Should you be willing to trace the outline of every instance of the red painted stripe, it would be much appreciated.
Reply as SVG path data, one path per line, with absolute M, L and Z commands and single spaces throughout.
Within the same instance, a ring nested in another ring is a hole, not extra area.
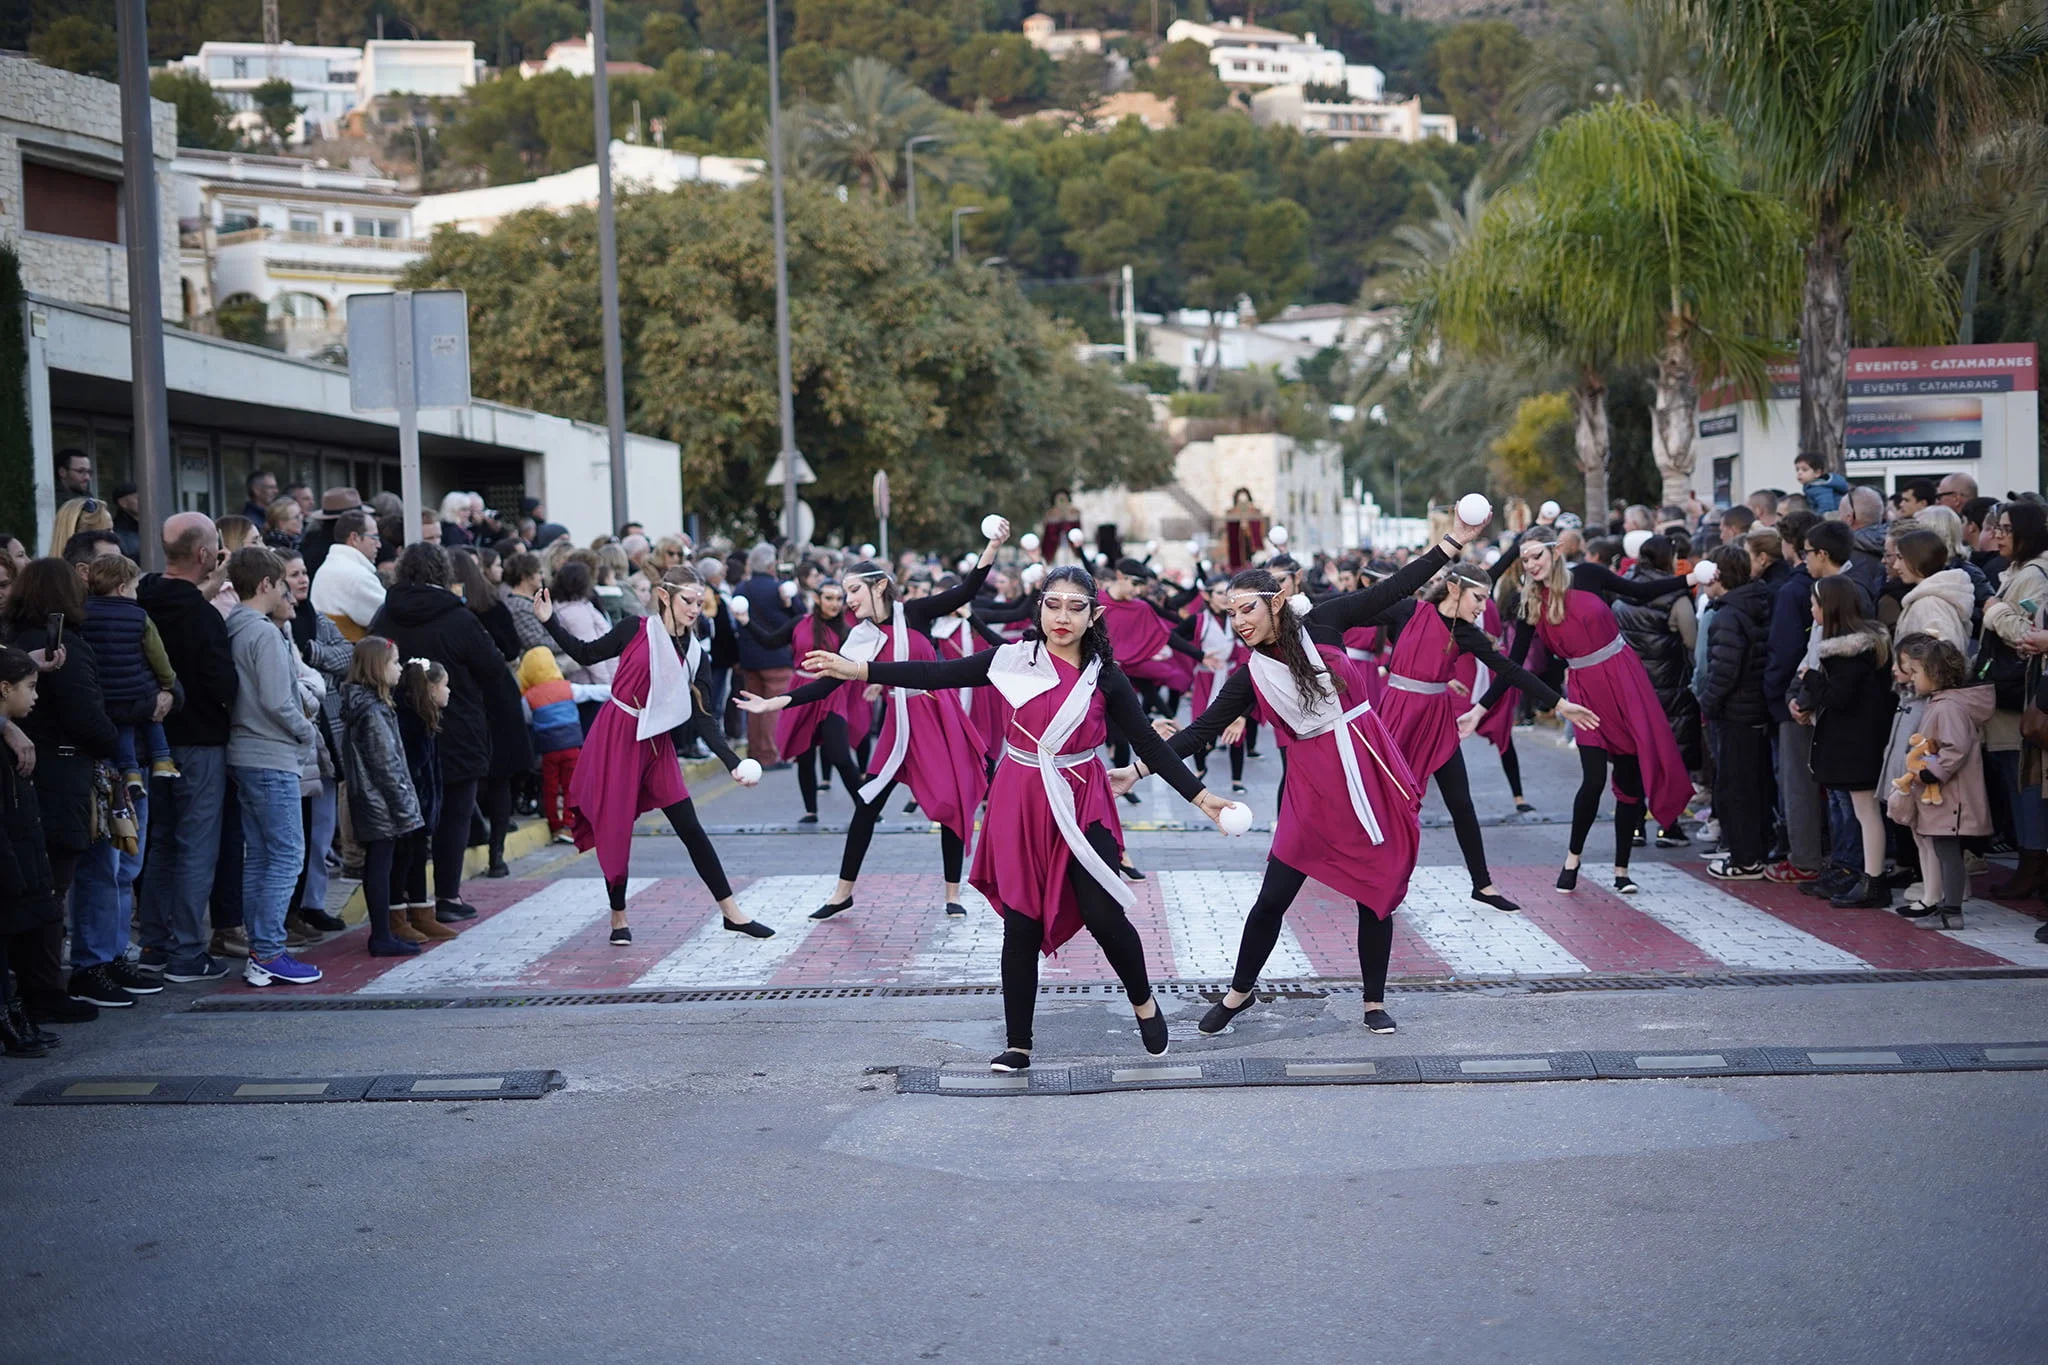
M 781 965 L 771 983 L 777 986 L 841 984 L 894 984 L 909 961 L 949 923 L 944 914 L 944 887 L 937 874 L 870 874 L 858 881 L 854 907 L 814 927 L 799 950 Z
M 1609 869 L 1594 867 L 1583 873 L 1578 891 L 1563 894 L 1555 888 L 1555 870 L 1532 868 L 1495 869 L 1496 884 L 1522 907 L 1521 914 L 1596 973 L 1675 972 L 1714 970 L 1724 965 L 1682 936 L 1634 908 L 1629 899 L 1601 886 L 1596 877 Z
M 1309 882 L 1288 913 L 1287 920 L 1308 959 L 1320 976 L 1357 977 L 1360 971 L 1357 950 L 1358 911 L 1354 902 L 1315 882 Z M 1399 912 L 1394 913 L 1394 939 L 1390 963 L 1391 978 L 1435 978 L 1453 975 L 1450 968 L 1413 929 Z
M 340 995 L 353 993 L 409 958 L 372 957 L 367 953 L 368 929 L 366 923 L 313 947 L 293 953 L 300 959 L 322 968 L 322 981 L 307 986 L 265 987 L 262 991 L 295 995 Z M 480 879 L 462 884 L 462 898 L 478 910 L 478 918 L 454 926 L 459 932 L 476 926 L 545 886 L 546 882 L 521 879 Z M 221 989 L 242 994 L 259 990 L 242 982 L 239 959 L 229 961 L 236 970 Z M 422 945 L 422 952 L 433 952 L 435 944 Z
M 1768 882 L 1720 882 L 1708 877 L 1699 864 L 1674 864 L 1683 870 L 1821 940 L 1856 955 L 1872 967 L 1883 970 L 2002 966 L 2007 960 L 1940 933 L 1928 932 L 1888 910 L 1842 910 L 1800 893 L 1795 886 Z
M 626 902 L 635 941 L 628 947 L 609 944 L 609 916 L 602 916 L 552 952 L 527 967 L 520 976 L 520 985 L 534 989 L 580 991 L 616 990 L 628 987 L 720 913 L 701 882 L 693 876 L 663 878 Z M 736 889 L 747 884 L 744 878 L 735 884 Z

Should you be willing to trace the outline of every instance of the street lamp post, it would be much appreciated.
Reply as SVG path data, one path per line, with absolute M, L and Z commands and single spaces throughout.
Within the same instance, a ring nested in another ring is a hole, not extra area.
M 787 261 L 787 242 L 783 166 L 784 143 L 780 126 L 779 63 L 776 0 L 766 0 L 770 122 L 773 233 L 776 280 L 776 318 L 779 410 L 784 501 L 784 521 L 787 538 L 793 544 L 800 542 L 798 512 L 798 458 L 794 430 Z
M 914 157 L 914 149 L 917 144 L 936 142 L 940 140 L 939 135 L 918 135 L 908 139 L 905 144 L 907 203 L 908 220 L 914 228 L 917 220 L 916 209 L 916 191 Z
M 124 0 L 117 11 L 124 170 L 121 204 L 125 233 L 131 353 L 131 391 L 136 483 L 139 491 L 142 567 L 154 571 L 163 568 L 163 546 L 156 530 L 175 510 L 168 424 L 159 263 L 159 195 L 154 154 L 144 0 Z
M 985 212 L 982 206 L 964 206 L 956 208 L 952 211 L 952 257 L 955 263 L 959 261 L 961 254 L 961 220 L 963 216 Z
M 610 135 L 604 0 L 591 0 L 590 12 L 593 67 L 593 113 L 597 160 L 600 275 L 605 399 L 609 455 L 611 520 L 614 535 L 629 519 L 625 449 L 621 327 L 613 192 L 609 151 Z

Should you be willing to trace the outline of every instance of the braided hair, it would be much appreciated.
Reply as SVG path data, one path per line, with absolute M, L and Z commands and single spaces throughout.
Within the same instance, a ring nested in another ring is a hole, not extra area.
M 1035 644 L 1045 640 L 1042 624 L 1042 607 L 1044 596 L 1063 586 L 1082 593 L 1099 606 L 1099 595 L 1096 579 L 1079 565 L 1061 565 L 1050 570 L 1037 589 L 1039 608 L 1023 638 Z M 1099 614 L 1080 638 L 1081 661 L 1084 667 L 1090 659 L 1098 659 L 1106 666 L 1114 665 L 1115 661 L 1110 640 L 1102 618 Z
M 1249 592 L 1265 597 L 1274 616 L 1274 640 L 1268 644 L 1255 647 L 1285 663 L 1304 708 L 1312 708 L 1323 702 L 1326 686 L 1341 694 L 1349 689 L 1341 674 L 1317 668 L 1318 660 L 1309 655 L 1313 646 L 1305 642 L 1299 624 L 1287 602 L 1278 597 L 1280 585 L 1275 575 L 1262 567 L 1236 573 L 1229 584 L 1233 592 Z

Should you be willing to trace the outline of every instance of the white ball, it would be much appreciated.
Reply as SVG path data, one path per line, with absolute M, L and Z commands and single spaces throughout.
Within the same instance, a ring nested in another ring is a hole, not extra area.
M 740 761 L 732 771 L 731 776 L 738 785 L 750 787 L 758 784 L 761 779 L 763 770 L 761 765 L 756 759 L 748 758 Z
M 860 546 L 859 553 L 861 558 L 866 559 L 872 559 L 877 555 L 876 547 L 870 543 L 865 543 Z
M 1249 831 L 1253 823 L 1253 812 L 1248 804 L 1233 802 L 1225 806 L 1218 819 L 1219 826 L 1226 834 L 1234 837 L 1241 836 Z
M 981 526 L 981 533 L 985 539 L 994 539 L 1003 531 L 1005 524 L 1004 519 L 994 513 L 984 517 Z
M 1289 535 L 1287 528 L 1283 525 L 1275 525 L 1270 529 L 1268 536 L 1269 542 L 1275 546 L 1283 547 L 1288 543 Z
M 1695 565 L 1692 571 L 1691 578 L 1696 585 L 1703 586 L 1713 583 L 1717 581 L 1719 572 L 1718 565 L 1710 560 L 1702 560 Z
M 748 624 L 750 617 L 750 602 L 745 596 L 735 596 L 731 603 L 731 609 L 734 620 L 741 625 Z
M 1553 500 L 1546 500 L 1539 510 L 1539 517 L 1546 519 L 1556 518 L 1562 510 L 1560 504 Z
M 1035 563 L 1026 566 L 1021 576 L 1022 584 L 1028 589 L 1034 588 L 1046 577 L 1047 571 L 1044 565 Z
M 1457 504 L 1456 511 L 1457 518 L 1462 524 L 1475 526 L 1484 524 L 1491 515 L 1492 507 L 1489 501 L 1482 495 L 1475 492 L 1462 496 Z
M 1084 543 L 1085 537 L 1083 531 L 1078 527 L 1073 527 L 1067 533 L 1067 540 L 1071 546 L 1078 548 Z
M 1020 538 L 1019 545 L 1025 552 L 1032 552 L 1038 550 L 1041 544 L 1040 537 L 1035 533 L 1027 532 Z

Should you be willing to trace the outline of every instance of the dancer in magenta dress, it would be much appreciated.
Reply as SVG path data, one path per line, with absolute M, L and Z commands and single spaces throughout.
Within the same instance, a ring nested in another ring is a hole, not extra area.
M 968 912 L 959 899 L 966 850 L 988 782 L 982 741 L 957 699 L 920 689 L 895 689 L 886 696 L 881 727 L 847 835 L 834 897 L 811 914 L 813 919 L 828 919 L 851 908 L 858 876 L 880 817 L 899 783 L 907 784 L 918 808 L 940 826 L 945 915 L 962 918 Z M 908 601 L 900 600 L 888 568 L 871 561 L 856 563 L 844 576 L 849 608 L 859 623 L 842 643 L 846 656 L 860 660 L 931 661 L 937 656 L 929 631 L 935 621 L 972 602 L 985 581 L 996 552 L 1008 535 L 1008 522 L 1001 521 L 972 571 L 956 587 Z M 752 714 L 772 714 L 787 707 L 824 701 L 840 690 L 864 696 L 866 684 L 850 685 L 836 676 L 821 675 L 816 680 L 775 699 L 741 692 L 735 702 Z
M 1429 587 L 1423 600 L 1408 597 L 1391 605 L 1375 622 L 1393 640 L 1382 717 L 1417 777 L 1425 783 L 1433 776 L 1451 819 L 1472 884 L 1472 899 L 1508 913 L 1520 907 L 1502 894 L 1491 878 L 1460 741 L 1479 726 L 1487 712 L 1472 698 L 1480 664 L 1529 694 L 1541 710 L 1557 707 L 1565 717 L 1587 730 L 1599 726 L 1597 714 L 1562 699 L 1541 680 L 1499 654 L 1493 642 L 1476 623 L 1489 599 L 1492 584 L 1482 568 L 1461 564 Z
M 1253 1001 L 1252 989 L 1279 939 L 1285 913 L 1311 877 L 1357 902 L 1366 1027 L 1377 1034 L 1395 1031 L 1383 998 L 1392 942 L 1391 914 L 1404 898 L 1419 850 L 1421 784 L 1365 694 L 1363 679 L 1341 646 L 1342 631 L 1373 621 L 1444 568 L 1479 534 L 1481 526 L 1456 523 L 1443 542 L 1382 582 L 1361 591 L 1331 597 L 1311 607 L 1305 597 L 1280 599 L 1280 580 L 1263 569 L 1248 570 L 1232 579 L 1233 625 L 1253 653 L 1247 665 L 1233 674 L 1198 720 L 1168 741 L 1174 752 L 1185 755 L 1214 740 L 1236 719 L 1255 711 L 1271 726 L 1288 762 L 1265 879 L 1247 919 L 1230 990 L 1200 1022 L 1204 1034 L 1218 1033 Z M 1121 786 L 1135 777 L 1128 769 L 1113 776 Z
M 647 617 L 627 617 L 599 640 L 583 641 L 563 629 L 545 589 L 534 598 L 534 613 L 563 653 L 585 666 L 617 658 L 610 696 L 587 735 L 568 798 L 572 832 L 579 850 L 595 849 L 611 907 L 611 943 L 624 946 L 633 942 L 625 910 L 628 867 L 635 820 L 649 810 L 661 809 L 690 854 L 695 869 L 718 904 L 725 929 L 766 938 L 775 932 L 741 912 L 716 852 L 698 820 L 676 754 L 671 732 L 686 727 L 723 762 L 736 781 L 747 786 L 759 781 L 759 764 L 738 759 L 726 744 L 718 720 L 705 712 L 693 683 L 706 654 L 695 630 L 704 590 L 692 569 L 670 568 L 652 591 L 654 609 Z
M 1211 582 L 1203 605 L 1174 633 L 1200 647 L 1205 663 L 1197 669 L 1189 692 L 1191 717 L 1198 717 L 1208 706 L 1221 680 L 1249 661 L 1250 650 L 1232 629 L 1229 605 L 1229 579 L 1220 577 Z M 1223 738 L 1228 748 L 1233 794 L 1244 793 L 1243 773 L 1247 747 L 1256 745 L 1257 721 L 1247 716 L 1234 741 L 1227 733 Z M 1206 780 L 1208 750 L 1197 754 L 1196 772 Z
M 972 881 L 1003 918 L 1002 978 L 1008 1047 L 990 1063 L 995 1072 L 1023 1071 L 1030 1065 L 1040 955 L 1054 952 L 1084 926 L 1091 932 L 1126 990 L 1148 1053 L 1167 1051 L 1167 1029 L 1149 985 L 1142 941 L 1126 913 L 1135 900 L 1115 868 L 1123 839 L 1108 778 L 1097 751 L 1115 729 L 1184 797 L 1213 819 L 1225 808 L 1150 730 L 1132 686 L 1111 658 L 1093 578 L 1077 566 L 1060 566 L 1049 573 L 1041 591 L 1039 624 L 1029 639 L 952 662 L 861 662 L 841 656 L 812 656 L 805 667 L 841 678 L 927 691 L 961 687 L 994 687 L 1003 693 L 1013 712 L 990 795 L 987 827 L 1002 837 L 984 836 L 976 850 Z
M 1632 581 L 1590 562 L 1568 565 L 1556 552 L 1556 532 L 1545 523 L 1526 530 L 1514 548 L 1524 581 L 1509 657 L 1521 664 L 1533 642 L 1539 640 L 1566 666 L 1565 694 L 1601 717 L 1597 731 L 1576 730 L 1583 775 L 1574 803 L 1568 855 L 1555 885 L 1562 891 L 1575 890 L 1586 838 L 1596 817 L 1611 762 L 1616 793 L 1614 887 L 1630 895 L 1639 889 L 1627 872 L 1635 834 L 1642 827 L 1646 800 L 1650 814 L 1667 826 L 1679 818 L 1693 790 L 1667 716 L 1639 658 L 1627 648 L 1602 593 L 1644 603 L 1686 586 L 1680 577 Z M 1490 707 L 1501 701 L 1510 681 L 1497 677 L 1484 703 Z
M 1202 662 L 1201 647 L 1172 633 L 1178 620 L 1162 615 L 1160 609 L 1138 594 L 1155 575 L 1137 559 L 1120 560 L 1117 573 L 1106 581 L 1102 602 L 1104 626 L 1117 660 L 1151 714 L 1169 716 L 1160 689 L 1183 691 L 1194 681 L 1188 661 Z M 1119 747 L 1114 760 L 1120 765 L 1127 760 L 1127 750 Z
M 1524 797 L 1518 753 L 1513 738 L 1522 695 L 1521 689 L 1510 687 L 1480 721 L 1475 733 L 1496 747 L 1517 815 L 1531 813 L 1535 808 Z M 1478 624 L 1499 651 L 1505 651 L 1507 632 L 1497 601 L 1489 596 Z M 1490 677 L 1480 675 L 1475 660 L 1472 678 L 1464 680 L 1472 697 L 1480 698 L 1490 690 Z M 1541 667 L 1530 667 L 1529 671 L 1541 677 Z
M 820 760 L 838 775 L 855 804 L 861 781 L 856 751 L 870 729 L 872 706 L 858 690 L 835 688 L 827 700 L 786 708 L 776 720 L 775 751 L 784 758 L 793 761 L 805 813 L 798 823 L 817 824 Z M 819 582 L 811 610 L 771 632 L 749 619 L 741 625 L 763 649 L 778 649 L 791 645 L 796 659 L 814 651 L 837 651 L 855 623 L 846 611 L 845 589 L 834 579 Z M 791 681 L 799 687 L 814 680 L 799 671 Z M 734 598 L 736 622 L 746 598 Z

